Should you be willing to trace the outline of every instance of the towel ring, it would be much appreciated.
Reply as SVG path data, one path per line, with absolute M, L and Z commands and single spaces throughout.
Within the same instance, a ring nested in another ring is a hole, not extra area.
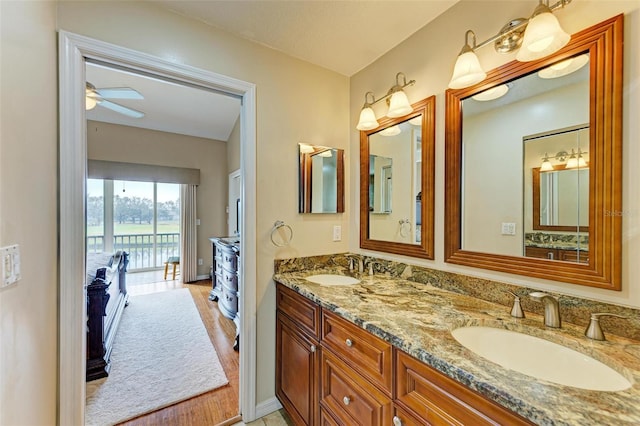
M 399 220 L 399 224 L 400 228 L 399 230 L 400 236 L 404 238 L 408 236 L 410 234 L 411 230 L 411 222 L 407 219 L 401 219 L 403 220 Z
M 288 246 L 293 238 L 293 231 L 291 227 L 282 221 L 276 221 L 271 232 L 270 239 L 273 244 L 278 247 L 283 247 Z M 277 231 L 280 235 L 282 239 L 282 243 L 279 243 L 274 240 L 274 236 Z M 282 232 L 278 231 L 282 228 L 284 228 Z M 287 234 L 286 230 L 288 230 L 288 237 Z

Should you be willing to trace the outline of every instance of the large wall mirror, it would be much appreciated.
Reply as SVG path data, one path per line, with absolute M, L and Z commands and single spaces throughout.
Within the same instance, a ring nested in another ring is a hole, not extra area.
M 619 290 L 621 283 L 621 216 L 616 213 L 622 210 L 621 170 L 622 58 L 623 16 L 621 15 L 573 35 L 570 43 L 554 55 L 532 62 L 512 62 L 490 72 L 486 80 L 475 86 L 446 92 L 445 258 L 447 262 L 615 290 Z
M 360 196 L 360 244 L 361 248 L 425 258 L 433 260 L 434 194 L 435 97 L 433 96 L 412 105 L 413 111 L 404 117 L 380 120 L 380 126 L 372 130 L 360 133 L 360 175 L 361 179 Z
M 299 213 L 344 213 L 344 150 L 328 147 L 301 143 L 298 145 L 299 151 Z

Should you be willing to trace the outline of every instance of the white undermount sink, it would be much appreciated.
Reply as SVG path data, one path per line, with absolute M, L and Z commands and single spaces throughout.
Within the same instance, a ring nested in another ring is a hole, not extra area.
M 318 274 L 304 278 L 308 281 L 325 286 L 340 286 L 351 285 L 360 283 L 360 280 L 349 276 L 334 274 Z
M 625 390 L 631 387 L 631 383 L 623 376 L 600 361 L 556 343 L 525 334 L 508 330 L 481 326 L 468 326 L 455 329 L 451 332 L 456 340 L 468 349 L 486 359 L 512 370 L 540 379 L 559 384 L 583 389 L 612 392 Z

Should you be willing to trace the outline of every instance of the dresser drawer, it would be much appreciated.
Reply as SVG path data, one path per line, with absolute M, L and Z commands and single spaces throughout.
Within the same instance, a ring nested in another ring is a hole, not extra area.
M 222 295 L 218 301 L 218 305 L 221 311 L 227 318 L 234 319 L 238 311 L 238 297 L 237 292 L 229 289 L 223 285 L 222 288 Z
M 222 269 L 221 279 L 224 286 L 230 289 L 230 290 L 237 291 L 238 289 L 238 281 L 237 283 L 238 278 L 236 273 L 232 271 L 229 271 L 225 269 Z
M 221 260 L 222 267 L 228 270 L 234 271 L 237 270 L 237 256 L 235 251 L 231 250 L 223 250 L 220 256 Z
M 438 425 L 531 425 L 527 420 L 504 408 L 403 352 L 396 350 L 396 403 L 413 415 L 429 424 Z
M 276 283 L 276 305 L 278 310 L 285 314 L 295 322 L 306 332 L 318 340 L 320 333 L 320 326 L 321 310 L 319 306 L 294 291 L 279 283 Z
M 323 311 L 322 322 L 322 337 L 323 345 L 336 353 L 360 373 L 375 384 L 379 386 L 387 395 L 391 396 L 392 382 L 392 346 L 388 343 L 331 312 Z
M 339 358 L 325 350 L 321 350 L 321 406 L 341 425 L 349 425 L 386 426 L 392 423 L 392 403 L 389 397 L 370 383 Z M 328 420 L 326 424 L 333 424 Z

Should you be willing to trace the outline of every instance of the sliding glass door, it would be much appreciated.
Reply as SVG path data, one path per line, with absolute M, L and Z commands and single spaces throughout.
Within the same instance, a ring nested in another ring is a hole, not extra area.
M 180 216 L 179 184 L 93 179 L 87 179 L 87 250 L 91 252 L 123 250 L 129 253 L 129 270 L 159 269 L 169 257 L 179 256 L 180 242 L 179 226 Z

